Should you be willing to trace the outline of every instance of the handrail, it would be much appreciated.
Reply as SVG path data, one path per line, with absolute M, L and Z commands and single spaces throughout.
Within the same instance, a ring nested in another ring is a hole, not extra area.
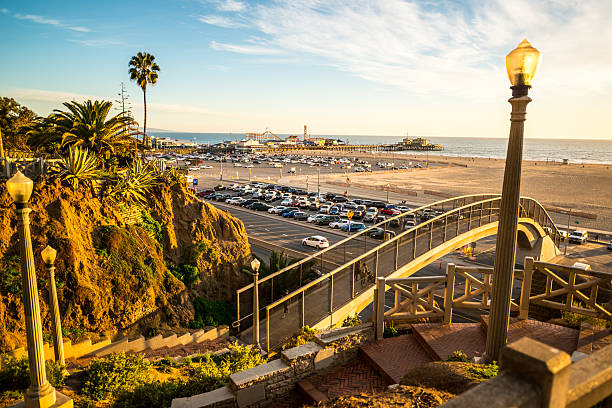
M 368 256 L 379 251 L 379 250 L 406 235 L 426 225 L 431 224 L 440 219 L 446 217 L 450 214 L 463 210 L 477 204 L 480 205 L 484 203 L 501 200 L 501 196 L 486 200 L 476 202 L 450 210 L 450 211 L 417 225 L 386 241 L 364 253 L 354 258 L 350 261 L 338 267 L 324 275 L 312 281 L 290 293 L 282 297 L 266 306 L 266 309 L 270 309 L 280 304 L 315 285 L 330 278 L 330 277 L 343 270 L 348 266 L 355 263 Z
M 259 280 L 259 284 L 260 284 L 281 274 L 320 256 L 333 249 L 366 233 L 371 230 L 391 221 L 391 220 L 403 218 L 409 214 L 413 214 L 424 209 L 449 202 L 464 199 L 471 197 L 500 197 L 500 194 L 473 194 L 471 195 L 465 195 L 442 200 L 419 207 L 398 215 L 388 218 L 383 221 L 356 233 L 336 243 L 305 258 Z M 253 282 L 235 291 L 239 294 L 253 287 Z M 483 202 L 481 201 L 474 201 L 474 203 L 479 202 Z

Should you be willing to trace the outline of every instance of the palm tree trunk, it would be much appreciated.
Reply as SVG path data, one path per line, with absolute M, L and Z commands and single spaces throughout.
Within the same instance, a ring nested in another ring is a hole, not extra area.
M 145 150 L 147 149 L 148 145 L 148 139 L 146 131 L 147 119 L 147 114 L 146 93 L 146 84 L 143 89 L 144 103 L 144 120 L 143 131 L 144 135 L 143 138 L 144 144 L 143 157 L 143 161 L 145 161 Z

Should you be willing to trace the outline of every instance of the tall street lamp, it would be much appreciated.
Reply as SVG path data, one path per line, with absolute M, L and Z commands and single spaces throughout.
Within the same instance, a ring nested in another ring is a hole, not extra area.
M 44 262 L 49 276 L 49 301 L 52 324 L 52 331 L 54 342 L 54 351 L 55 361 L 65 367 L 65 362 L 63 344 L 63 340 L 61 324 L 55 279 L 55 268 L 54 264 L 57 252 L 54 248 L 47 246 L 41 253 Z
M 253 330 L 253 345 L 258 348 L 260 347 L 259 324 L 259 307 L 258 284 L 258 273 L 260 266 L 260 261 L 255 257 L 251 262 L 251 268 L 253 271 L 253 324 L 252 322 Z
M 29 202 L 33 189 L 33 182 L 19 171 L 7 181 L 6 186 L 9 194 L 15 203 L 18 221 L 18 228 L 20 246 L 23 299 L 26 330 L 26 335 L 30 373 L 30 385 L 24 396 L 25 408 L 45 408 L 53 406 L 72 406 L 72 401 L 63 395 L 56 392 L 46 378 L 42 331 L 38 292 L 31 239 L 29 212 L 30 214 Z
M 531 100 L 528 96 L 528 91 L 531 87 L 531 82 L 538 66 L 540 53 L 525 39 L 512 51 L 506 56 L 506 67 L 511 84 L 512 96 L 509 100 L 512 107 L 511 118 L 511 123 L 502 191 L 493 276 L 494 282 L 491 295 L 491 304 L 485 353 L 485 359 L 499 361 L 500 350 L 506 345 L 510 311 L 517 236 L 520 192 L 524 125 L 526 114 L 526 106 Z

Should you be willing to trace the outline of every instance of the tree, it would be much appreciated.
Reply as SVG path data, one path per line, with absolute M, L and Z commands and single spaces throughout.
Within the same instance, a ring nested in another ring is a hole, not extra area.
M 0 143 L 6 149 L 25 150 L 29 150 L 27 142 L 26 128 L 36 121 L 37 115 L 26 107 L 20 104 L 12 98 L 4 97 L 0 97 Z
M 158 78 L 158 72 L 161 70 L 155 61 L 155 57 L 147 52 L 138 52 L 138 55 L 132 57 L 129 63 L 130 69 L 129 68 L 130 79 L 135 81 L 142 90 L 143 91 L 144 105 L 143 140 L 144 145 L 148 147 L 148 140 L 146 132 L 147 118 L 147 106 L 146 99 L 147 83 L 152 85 L 156 83 Z
M 36 147 L 60 143 L 62 149 L 66 150 L 70 147 L 76 146 L 90 150 L 99 157 L 108 159 L 121 153 L 128 148 L 131 140 L 128 130 L 129 117 L 118 115 L 109 117 L 109 112 L 112 107 L 112 103 L 108 101 L 93 101 L 89 100 L 81 103 L 75 101 L 62 103 L 68 111 L 56 110 L 47 118 L 28 132 L 31 144 Z

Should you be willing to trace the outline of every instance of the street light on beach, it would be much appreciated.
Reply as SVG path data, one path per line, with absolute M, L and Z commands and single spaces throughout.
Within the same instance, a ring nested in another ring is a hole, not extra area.
M 500 351 L 506 344 L 509 320 L 517 236 L 521 178 L 524 125 L 526 114 L 526 106 L 531 100 L 528 95 L 532 80 L 538 67 L 540 53 L 525 39 L 512 51 L 506 56 L 506 64 L 508 76 L 511 82 L 512 96 L 509 100 L 512 107 L 511 116 L 511 123 L 501 198 L 500 210 L 493 275 L 494 283 L 492 288 L 490 312 L 485 353 L 486 360 L 493 361 L 499 361 Z

